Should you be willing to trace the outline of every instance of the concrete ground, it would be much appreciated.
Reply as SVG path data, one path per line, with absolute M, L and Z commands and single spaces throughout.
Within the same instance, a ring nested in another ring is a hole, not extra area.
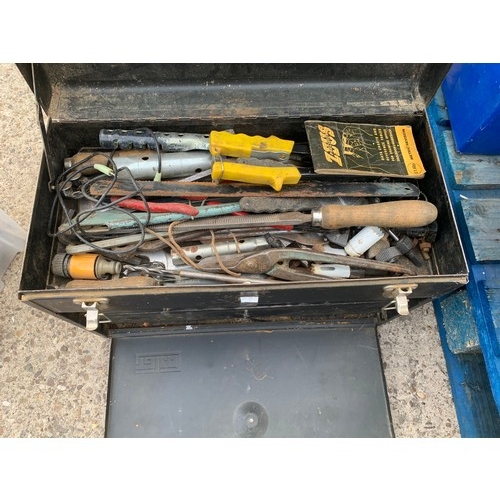
M 1 279 L 6 284 L 0 294 L 0 436 L 12 438 L 23 437 L 103 437 L 104 431 L 110 342 L 21 303 L 17 298 L 23 255 L 18 254 Z M 395 319 L 378 330 L 395 433 L 398 438 L 439 437 L 460 437 L 456 416 L 433 309 L 429 303 L 407 317 Z M 29 225 L 42 151 L 42 147 L 33 95 L 14 64 L 0 64 L 0 208 L 27 231 Z

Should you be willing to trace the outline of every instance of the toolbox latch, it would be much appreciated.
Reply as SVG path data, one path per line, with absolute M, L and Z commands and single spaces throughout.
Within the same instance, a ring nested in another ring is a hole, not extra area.
M 103 297 L 99 299 L 75 299 L 72 301 L 76 304 L 80 304 L 85 311 L 86 323 L 86 329 L 90 331 L 95 331 L 98 327 L 100 323 L 109 323 L 110 321 L 103 313 L 99 312 L 99 306 L 107 305 L 109 301 Z
M 395 309 L 399 315 L 409 315 L 408 297 L 418 285 L 416 284 L 411 284 L 407 285 L 389 285 L 384 287 L 383 296 L 392 299 L 387 305 L 382 308 L 382 316 L 387 318 L 387 311 Z

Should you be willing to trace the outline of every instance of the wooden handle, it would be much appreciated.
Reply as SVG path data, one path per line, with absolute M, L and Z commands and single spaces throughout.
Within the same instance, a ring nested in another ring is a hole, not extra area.
M 113 288 L 113 289 L 118 288 L 139 288 L 153 286 L 158 286 L 159 284 L 154 278 L 146 276 L 128 276 L 116 279 L 106 280 L 97 280 L 77 279 L 67 282 L 64 288 L 69 289 L 76 289 L 80 288 L 91 289 L 100 289 L 98 290 Z
M 393 228 L 404 228 L 425 226 L 431 223 L 436 219 L 438 214 L 437 209 L 434 205 L 426 201 L 412 200 L 404 200 L 402 201 L 394 201 L 375 204 L 347 206 L 337 205 L 327 205 L 318 210 L 321 214 L 321 227 L 328 229 L 335 229 L 353 226 L 373 226 Z

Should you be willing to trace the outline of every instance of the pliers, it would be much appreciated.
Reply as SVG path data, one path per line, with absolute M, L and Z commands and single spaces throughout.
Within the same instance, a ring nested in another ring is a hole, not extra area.
M 317 280 L 322 281 L 332 279 L 322 276 L 313 274 L 307 267 L 295 267 L 291 262 L 298 261 L 317 262 L 345 265 L 360 269 L 366 269 L 413 276 L 415 272 L 401 265 L 362 258 L 342 256 L 303 249 L 274 248 L 255 253 L 223 255 L 216 257 L 208 257 L 200 260 L 197 265 L 204 270 L 213 272 L 222 271 L 219 261 L 229 270 L 233 272 L 256 274 L 267 274 L 276 278 L 289 281 Z

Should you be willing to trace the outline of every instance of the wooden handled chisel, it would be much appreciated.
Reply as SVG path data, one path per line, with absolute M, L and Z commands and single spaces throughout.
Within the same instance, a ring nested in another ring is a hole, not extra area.
M 203 221 L 193 220 L 180 223 L 174 229 L 175 233 L 201 229 L 223 229 L 280 225 L 298 225 L 310 223 L 314 226 L 326 229 L 336 229 L 354 226 L 371 226 L 395 228 L 408 228 L 425 226 L 436 220 L 438 214 L 437 209 L 434 205 L 426 201 L 418 200 L 401 200 L 364 205 L 326 205 L 314 210 L 309 214 L 298 212 L 258 215 L 236 216 L 226 216 L 204 219 Z
M 401 228 L 422 227 L 432 223 L 437 217 L 438 213 L 436 207 L 429 202 L 417 200 L 402 200 L 374 204 L 354 206 L 330 205 L 324 206 L 310 214 L 295 212 L 263 215 L 259 214 L 243 216 L 224 216 L 181 222 L 173 228 L 173 234 L 181 234 L 189 231 L 257 227 L 266 227 L 280 225 L 298 225 L 310 223 L 314 226 L 330 229 L 354 226 L 374 226 L 394 228 Z M 128 244 L 137 239 L 138 235 L 125 236 L 94 243 L 101 248 L 108 248 Z M 88 245 L 68 245 L 65 252 L 72 254 L 88 251 Z M 150 234 L 145 234 L 144 241 L 156 238 Z M 157 228 L 163 236 L 167 236 L 166 232 Z

